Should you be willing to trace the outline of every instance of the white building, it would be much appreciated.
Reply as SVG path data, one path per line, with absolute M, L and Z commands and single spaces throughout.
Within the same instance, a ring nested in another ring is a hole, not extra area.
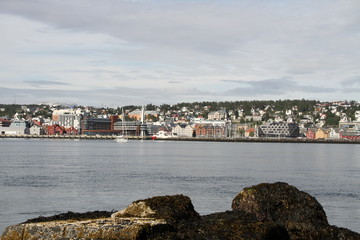
M 13 120 L 9 127 L 0 127 L 0 134 L 14 135 L 25 134 L 28 132 L 28 129 L 26 125 L 26 122 L 22 120 L 16 120 L 18 119 L 14 120 Z
M 173 128 L 172 133 L 175 134 L 180 137 L 193 137 L 193 131 L 194 131 L 192 127 L 191 126 L 186 124 L 187 125 L 183 124 L 179 124 L 177 125 Z
M 32 135 L 44 135 L 45 133 L 43 128 L 37 125 L 32 125 L 34 126 L 30 127 L 29 134 Z
M 245 118 L 245 120 L 251 121 L 255 122 L 262 121 L 262 116 L 260 115 L 246 115 Z
M 329 138 L 334 139 L 339 139 L 340 137 L 340 129 L 330 128 L 329 134 Z
M 210 112 L 208 115 L 208 119 L 211 120 L 223 120 L 227 118 L 227 115 L 226 110 L 222 109 L 221 110 Z
M 52 116 L 52 120 L 57 124 L 66 128 L 74 127 L 75 129 L 79 130 L 81 126 L 81 121 L 84 114 L 84 112 L 82 109 L 78 108 L 79 109 L 66 109 L 54 110 Z
M 356 121 L 360 122 L 360 111 L 356 111 L 355 114 L 355 121 Z

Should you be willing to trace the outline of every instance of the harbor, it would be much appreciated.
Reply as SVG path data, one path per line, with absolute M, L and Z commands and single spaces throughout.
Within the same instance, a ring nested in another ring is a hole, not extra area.
M 137 140 L 172 141 L 189 141 L 212 142 L 238 142 L 267 143 L 309 143 L 332 144 L 360 144 L 360 139 L 349 140 L 351 139 L 317 139 L 295 138 L 241 138 L 207 137 L 176 137 L 158 138 L 154 138 L 151 136 L 126 136 L 130 140 Z M 39 135 L 17 134 L 16 135 L 10 134 L 1 134 L 0 138 L 14 138 L 37 139 L 65 139 L 76 140 L 74 139 L 83 140 L 115 140 L 117 136 L 115 135 Z
M 18 134 L 14 135 L 6 134 L 2 134 L 1 133 L 0 138 L 16 138 L 37 139 L 67 139 L 96 140 L 113 140 L 117 137 L 114 135 L 38 135 Z M 128 136 L 128 139 L 133 140 L 149 140 L 152 138 L 145 136 L 146 137 L 140 136 Z

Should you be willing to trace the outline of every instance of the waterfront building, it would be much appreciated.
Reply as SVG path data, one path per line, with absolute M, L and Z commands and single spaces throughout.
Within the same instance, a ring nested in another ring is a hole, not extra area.
M 66 131 L 64 127 L 57 124 L 52 124 L 54 125 L 48 125 L 46 128 L 47 134 L 50 135 L 62 135 L 66 134 Z
M 112 121 L 108 118 L 87 118 L 81 121 L 81 128 L 82 134 L 89 135 L 116 135 L 120 132 L 115 130 L 114 129 L 112 125 Z
M 316 139 L 316 128 L 308 128 L 306 132 L 305 131 L 306 139 Z
M 360 139 L 360 130 L 353 130 L 347 129 L 343 129 L 341 130 L 340 131 L 340 137 L 341 139 L 356 140 Z
M 0 118 L 0 127 L 10 127 L 11 123 L 11 120 L 6 119 L 2 118 Z
M 330 130 L 328 129 L 322 128 L 318 128 L 316 131 L 315 135 L 315 139 L 325 139 L 329 138 L 329 134 Z
M 194 131 L 194 130 L 190 125 L 186 124 L 178 124 L 173 128 L 172 133 L 175 134 L 180 137 L 193 137 Z
M 66 109 L 54 110 L 52 116 L 52 120 L 53 120 L 55 124 L 57 124 L 66 128 L 70 128 L 72 127 L 78 130 L 80 130 L 81 124 L 81 119 L 82 121 L 84 115 L 84 111 L 83 110 L 79 108 L 80 109 Z
M 195 128 L 195 133 L 196 137 L 226 137 L 226 129 L 225 125 L 221 125 L 205 124 L 195 124 L 194 130 Z
M 29 132 L 29 128 L 28 123 L 24 120 L 15 119 L 10 122 L 10 124 L 6 121 L 2 120 L 2 122 L 5 122 L 1 124 L 4 126 L 0 126 L 0 133 L 3 134 L 11 135 L 28 134 Z
M 35 124 L 34 125 L 30 127 L 29 132 L 30 135 L 44 135 L 45 133 L 44 128 L 40 126 Z
M 352 129 L 350 130 L 360 129 L 360 122 L 358 121 L 351 122 L 347 121 L 345 122 L 339 122 L 339 128 L 344 129 Z
M 145 136 L 147 132 L 147 125 L 144 123 L 139 122 L 141 121 L 118 121 L 114 123 L 113 129 L 117 132 L 121 133 L 121 134 L 125 135 L 125 133 L 128 135 L 136 136 L 140 136 L 143 132 Z M 124 134 L 123 132 L 124 130 Z
M 339 139 L 340 137 L 340 129 L 338 128 L 330 128 L 329 131 L 329 138 L 332 139 Z
M 258 130 L 258 136 L 261 137 L 299 137 L 299 125 L 294 123 L 272 123 L 270 124 L 265 124 L 260 126 Z

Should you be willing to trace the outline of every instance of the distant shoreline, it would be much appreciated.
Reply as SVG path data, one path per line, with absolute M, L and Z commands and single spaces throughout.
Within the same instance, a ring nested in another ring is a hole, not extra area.
M 158 138 L 153 141 L 192 141 L 215 142 L 240 142 L 263 143 L 310 143 L 333 144 L 360 144 L 360 140 L 336 139 L 314 139 L 292 138 L 210 138 L 199 138 L 195 137 L 191 138 L 181 137 L 174 138 Z M 19 135 L 7 135 L 1 134 L 0 138 L 13 138 L 36 139 L 61 139 L 76 140 L 74 139 L 83 140 L 114 140 L 116 136 L 99 136 L 77 135 L 27 135 L 23 134 Z M 152 140 L 150 136 L 143 136 L 145 137 L 137 136 L 128 136 L 129 140 Z

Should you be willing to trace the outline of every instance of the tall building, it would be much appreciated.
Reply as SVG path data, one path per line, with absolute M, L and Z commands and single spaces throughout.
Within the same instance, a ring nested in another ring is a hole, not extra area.
M 81 119 L 82 121 L 84 115 L 84 111 L 81 109 L 62 109 L 58 110 L 54 110 L 52 116 L 52 120 L 57 124 L 66 128 L 70 128 L 72 127 L 78 130 L 80 130 L 81 126 Z

